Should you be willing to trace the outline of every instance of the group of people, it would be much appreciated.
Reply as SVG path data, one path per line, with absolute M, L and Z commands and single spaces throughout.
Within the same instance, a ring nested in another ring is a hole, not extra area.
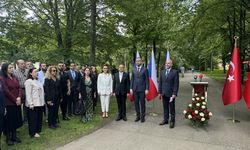
M 84 66 L 80 69 L 77 68 L 75 63 L 71 63 L 68 70 L 65 64 L 60 62 L 57 66 L 49 65 L 45 63 L 41 63 L 38 70 L 33 65 L 22 60 L 16 61 L 17 67 L 16 71 L 11 63 L 3 63 L 1 66 L 0 91 L 0 136 L 3 130 L 6 137 L 6 141 L 7 145 L 13 145 L 22 141 L 17 136 L 16 131 L 27 119 L 30 137 L 39 138 L 42 128 L 43 114 L 46 114 L 49 128 L 54 129 L 59 128 L 59 118 L 58 113 L 60 108 L 63 120 L 70 120 L 71 115 L 81 115 L 82 122 L 87 122 L 92 120 L 96 105 L 98 95 L 100 98 L 101 109 L 103 118 L 109 118 L 109 108 L 110 98 L 112 95 L 116 97 L 118 108 L 118 114 L 116 121 L 122 120 L 127 121 L 126 112 L 126 99 L 130 93 L 134 98 L 134 102 L 136 114 L 135 122 L 145 122 L 145 114 L 146 110 L 145 101 L 145 96 L 148 94 L 149 84 L 148 70 L 142 65 L 142 61 L 139 56 L 136 60 L 136 67 L 133 69 L 130 81 L 130 74 L 125 72 L 125 66 L 119 63 L 118 71 L 111 74 L 109 70 L 109 66 L 105 63 L 102 67 L 102 72 L 97 75 L 96 66 Z M 164 119 L 159 125 L 168 124 L 170 117 L 170 128 L 174 128 L 175 124 L 175 99 L 178 93 L 179 81 L 178 71 L 172 68 L 172 60 L 167 60 L 165 69 L 161 71 L 159 83 L 159 96 L 163 99 Z M 171 117 L 168 116 L 170 112 Z

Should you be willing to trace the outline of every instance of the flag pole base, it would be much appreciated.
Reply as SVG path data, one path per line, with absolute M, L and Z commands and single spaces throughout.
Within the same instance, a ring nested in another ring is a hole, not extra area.
M 240 121 L 239 120 L 231 119 L 226 119 L 229 121 L 233 123 L 240 123 Z
M 149 115 L 154 117 L 158 116 L 158 114 L 153 112 L 150 112 Z

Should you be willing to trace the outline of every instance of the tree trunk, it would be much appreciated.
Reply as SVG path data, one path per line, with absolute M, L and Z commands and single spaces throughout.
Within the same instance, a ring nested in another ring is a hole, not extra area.
M 91 0 L 91 29 L 90 33 L 91 31 L 90 50 L 90 56 L 89 60 L 91 61 L 89 61 L 91 64 L 95 64 L 96 60 L 95 61 L 96 47 L 96 14 L 97 16 L 96 11 L 96 0 Z
M 68 56 L 69 56 L 72 46 L 72 43 L 73 29 L 74 10 L 73 5 L 73 0 L 66 0 L 64 1 L 66 13 L 66 22 L 65 39 L 65 54 L 63 55 Z M 68 57 L 67 59 L 69 59 Z
M 56 35 L 58 50 L 64 54 L 64 61 L 66 60 L 65 49 L 63 47 L 63 43 L 61 30 L 60 25 L 60 20 L 58 14 L 58 1 L 56 0 L 54 0 L 54 5 L 52 1 L 53 0 L 49 0 L 49 4 L 51 11 L 52 9 L 53 15 L 52 13 L 53 17 L 53 23 Z
M 145 66 L 147 69 L 148 61 L 148 43 L 146 41 L 146 43 L 145 47 L 146 45 L 145 50 Z

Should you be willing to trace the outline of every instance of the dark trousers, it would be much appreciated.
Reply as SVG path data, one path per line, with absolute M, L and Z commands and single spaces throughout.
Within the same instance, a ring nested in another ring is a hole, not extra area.
M 0 149 L 1 147 L 1 138 L 3 130 L 4 122 L 4 114 L 1 114 L 0 112 Z
M 58 115 L 59 111 L 60 104 L 60 100 L 58 97 L 57 101 L 54 102 L 56 115 L 56 123 L 59 123 L 59 113 Z
M 56 107 L 55 103 L 54 105 L 50 106 L 52 105 L 47 105 L 48 111 L 48 125 L 51 126 L 55 126 L 57 122 L 56 121 L 57 117 L 57 113 L 59 113 L 55 110 L 57 110 Z
M 135 92 L 134 95 L 134 101 L 136 112 L 137 118 L 144 118 L 145 116 L 145 109 L 146 111 L 145 104 L 145 92 Z
M 22 95 L 21 99 L 22 105 L 22 113 L 24 123 L 26 120 L 27 122 L 27 107 L 25 105 L 26 95 L 25 88 L 22 88 Z
M 33 110 L 28 108 L 27 114 L 28 118 L 28 119 L 29 135 L 32 136 L 33 136 L 37 133 L 40 133 L 42 129 L 43 112 L 43 108 L 44 110 L 43 106 L 40 107 L 34 107 L 34 109 Z
M 67 113 L 67 105 L 69 97 L 66 93 L 67 92 L 63 93 L 63 97 L 61 103 L 60 102 L 60 106 L 62 113 L 62 117 L 65 118 Z
M 79 96 L 77 91 L 73 90 L 72 92 L 71 90 L 71 93 L 69 97 L 68 106 L 68 114 L 70 115 L 75 114 L 76 108 L 76 104 L 78 100 L 78 96 Z
M 117 95 L 116 96 L 118 107 L 118 111 L 120 119 L 121 118 L 126 117 L 126 101 L 127 95 L 125 94 L 126 95 L 119 94 Z
M 175 98 L 172 102 L 168 102 L 170 101 L 170 97 L 163 96 L 163 101 L 164 117 L 164 121 L 166 121 L 166 123 L 169 119 L 169 112 L 171 116 L 170 121 L 171 122 L 175 122 Z

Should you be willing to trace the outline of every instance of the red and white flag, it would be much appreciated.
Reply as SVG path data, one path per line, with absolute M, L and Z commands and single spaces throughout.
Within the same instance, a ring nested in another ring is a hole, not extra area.
M 247 77 L 247 79 L 244 90 L 244 99 L 246 103 L 248 108 L 250 109 L 250 72 L 248 72 Z
M 229 68 L 226 79 L 225 80 L 222 96 L 223 101 L 224 105 L 228 105 L 229 104 L 234 103 L 240 100 L 242 96 L 241 89 L 241 75 L 240 58 L 239 53 L 237 47 L 234 47 L 234 48 Z
M 148 65 L 149 79 L 149 88 L 147 96 L 146 94 L 146 99 L 149 101 L 153 100 L 154 98 L 158 96 L 158 89 L 157 74 L 155 60 L 154 56 L 154 52 L 152 51 L 151 53 L 149 67 Z

